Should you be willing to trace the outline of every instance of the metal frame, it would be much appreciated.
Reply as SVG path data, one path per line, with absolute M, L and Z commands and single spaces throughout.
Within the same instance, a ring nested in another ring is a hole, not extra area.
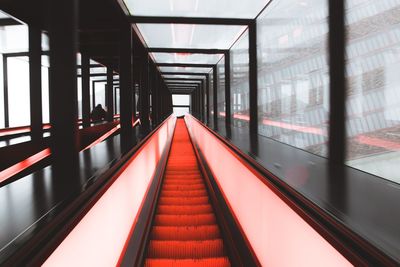
M 210 49 L 190 48 L 170 48 L 158 47 L 154 47 L 152 48 L 147 48 L 148 52 L 153 53 L 182 53 L 201 54 L 224 54 L 230 51 L 226 49 Z
M 215 25 L 227 25 L 248 26 L 253 20 L 251 19 L 226 18 L 215 18 L 193 17 L 172 17 L 154 16 L 148 17 L 150 16 L 128 16 L 129 23 L 142 24 L 192 24 Z

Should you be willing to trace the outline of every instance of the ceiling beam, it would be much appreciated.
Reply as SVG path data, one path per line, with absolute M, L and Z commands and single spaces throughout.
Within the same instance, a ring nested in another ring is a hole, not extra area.
M 157 66 L 162 67 L 187 67 L 204 68 L 211 68 L 215 66 L 215 64 L 206 64 L 188 63 L 156 63 Z
M 0 21 L 0 26 L 6 26 L 21 25 L 22 23 L 12 18 L 1 18 Z
M 210 73 L 201 73 L 185 72 L 161 72 L 162 75 L 179 75 L 196 76 L 206 76 L 212 74 Z
M 153 48 L 148 48 L 148 52 L 153 53 L 184 53 L 203 54 L 224 54 L 228 52 L 229 52 L 229 50 L 221 49 L 210 49 L 190 48 L 167 48 L 159 47 L 155 47 Z
M 217 18 L 195 17 L 174 17 L 152 16 L 128 16 L 129 22 L 139 24 L 139 23 L 156 24 L 192 24 L 215 25 L 230 25 L 247 26 L 254 22 L 254 19 L 225 18 Z
M 204 81 L 204 79 L 192 78 L 171 78 L 167 77 L 169 78 L 164 78 L 164 81 L 200 81 L 200 82 Z

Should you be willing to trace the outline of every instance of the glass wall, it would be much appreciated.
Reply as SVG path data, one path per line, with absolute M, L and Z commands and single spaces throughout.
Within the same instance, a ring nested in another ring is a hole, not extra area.
M 220 120 L 221 119 L 225 118 L 225 68 L 224 59 L 223 57 L 217 65 L 217 76 L 218 80 L 216 81 L 217 83 L 217 116 Z
M 258 60 L 258 96 L 259 134 L 322 156 L 327 156 L 327 136 L 329 104 L 329 81 L 327 60 L 328 6 L 325 0 L 294 1 L 289 0 L 273 1 L 257 20 Z
M 50 68 L 49 60 L 49 56 L 42 56 L 42 117 L 43 123 L 49 123 L 50 121 L 49 98 L 49 66 Z
M 24 126 L 30 125 L 30 96 L 29 73 L 29 57 L 10 57 L 7 59 L 8 75 L 8 86 L 9 120 L 9 127 L 13 127 Z
M 213 126 L 214 118 L 214 91 L 213 76 L 213 72 L 210 72 L 209 77 L 209 109 L 210 111 L 209 116 L 209 120 L 210 126 Z
M 231 77 L 231 97 L 232 121 L 235 126 L 244 126 L 248 124 L 249 120 L 249 51 L 248 29 L 236 42 L 233 46 L 230 51 Z
M 346 17 L 347 21 L 347 82 L 348 86 L 346 107 L 347 111 L 347 164 L 356 168 L 400 183 L 400 173 L 397 168 L 400 164 L 400 78 L 399 74 L 400 66 L 400 19 L 398 12 L 400 5 L 400 1 L 384 0 L 379 1 L 365 0 L 348 0 Z

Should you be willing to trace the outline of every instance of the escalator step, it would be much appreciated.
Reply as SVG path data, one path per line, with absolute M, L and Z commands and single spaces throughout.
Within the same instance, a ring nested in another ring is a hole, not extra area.
M 219 229 L 217 225 L 207 225 L 205 226 L 178 226 L 180 227 L 174 226 L 155 226 L 152 228 L 151 237 L 152 240 L 174 240 L 178 241 L 203 240 L 209 240 L 221 238 Z
M 211 225 L 216 224 L 216 219 L 214 214 L 210 213 L 209 214 L 187 215 L 157 215 L 155 216 L 154 225 L 157 226 L 188 226 L 207 225 Z
M 162 191 L 161 193 L 161 197 L 198 197 L 207 196 L 208 194 L 206 190 L 204 189 L 202 190 L 194 190 L 176 191 Z
M 148 253 L 148 258 L 168 258 L 185 259 L 189 258 L 196 259 L 200 258 L 219 257 L 225 256 L 223 243 L 222 239 L 215 239 L 217 240 L 194 241 L 164 241 L 152 240 L 149 242 Z
M 213 213 L 213 211 L 211 205 L 163 205 L 159 205 L 158 208 L 158 214 L 164 214 L 181 215 L 202 214 Z
M 194 259 L 147 259 L 145 263 L 145 267 L 229 267 L 231 266 L 228 258 L 226 257 L 220 257 L 216 258 L 212 258 Z
M 196 205 L 207 204 L 210 202 L 209 201 L 208 197 L 192 197 L 188 198 L 176 197 L 160 197 L 159 202 L 157 202 L 161 205 Z

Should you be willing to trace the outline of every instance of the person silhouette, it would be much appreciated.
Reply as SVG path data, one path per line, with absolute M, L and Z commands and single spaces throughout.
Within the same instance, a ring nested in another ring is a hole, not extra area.
M 101 104 L 99 104 L 92 110 L 91 115 L 91 117 L 92 121 L 97 121 L 104 120 L 106 117 L 106 112 L 103 108 Z

